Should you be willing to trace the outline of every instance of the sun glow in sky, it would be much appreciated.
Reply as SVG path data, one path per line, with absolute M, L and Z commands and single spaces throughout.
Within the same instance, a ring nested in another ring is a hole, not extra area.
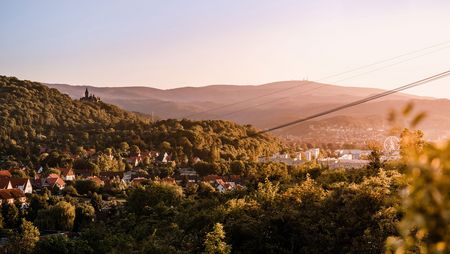
M 102 86 L 118 86 L 139 85 L 163 88 L 217 84 L 255 85 L 274 81 L 310 79 L 338 85 L 375 87 L 388 89 L 450 69 L 450 0 L 403 0 L 393 1 L 329 0 L 304 1 L 276 0 L 237 0 L 106 1 L 0 1 L 0 74 L 44 82 Z M 443 42 L 447 44 L 383 64 L 338 77 L 322 80 L 323 77 Z M 450 98 L 450 78 L 409 91 L 414 94 Z M 365 74 L 349 79 L 344 79 L 360 74 Z

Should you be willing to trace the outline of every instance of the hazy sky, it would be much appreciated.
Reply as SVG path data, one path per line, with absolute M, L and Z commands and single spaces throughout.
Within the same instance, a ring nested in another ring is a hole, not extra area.
M 326 76 L 422 48 L 445 42 L 442 46 L 419 52 L 357 72 L 321 81 L 341 85 L 390 88 L 450 69 L 450 0 L 426 0 L 422 1 L 394 0 L 365 1 L 361 0 L 298 1 L 280 0 L 229 0 L 91 1 L 37 1 L 5 0 L 0 2 L 0 74 L 44 82 L 102 86 L 144 85 L 162 88 L 216 84 L 259 84 L 283 80 L 319 80 Z M 411 91 L 417 94 L 450 98 L 450 78 Z M 379 68 L 383 69 L 346 80 L 342 79 Z M 388 68 L 385 66 L 401 61 L 405 62 Z

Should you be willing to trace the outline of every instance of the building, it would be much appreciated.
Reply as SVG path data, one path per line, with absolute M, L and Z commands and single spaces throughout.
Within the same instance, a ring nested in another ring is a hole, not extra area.
M 22 203 L 22 204 L 26 202 L 26 197 L 24 193 L 19 189 L 3 189 L 1 190 L 0 191 L 0 204 L 2 204 L 6 203 L 11 204 L 15 202 Z
M 351 159 L 353 160 L 341 159 L 330 158 L 326 158 L 324 159 L 320 159 L 319 162 L 322 166 L 327 167 L 331 169 L 343 168 L 346 169 L 359 169 L 365 167 L 369 164 L 370 160 L 359 160 Z
M 40 185 L 43 187 L 47 187 L 51 189 L 56 188 L 60 189 L 61 191 L 65 186 L 65 182 L 59 175 L 55 174 L 50 174 L 47 178 L 43 179 L 41 179 L 42 184 Z
M 90 94 L 88 90 L 88 88 L 86 88 L 85 92 L 85 96 L 81 98 L 80 97 L 80 101 L 96 102 L 100 102 L 100 97 L 96 97 L 94 94 Z
M 371 154 L 372 150 L 368 150 L 352 149 L 341 149 L 335 151 L 336 156 L 341 159 L 354 160 L 359 160 L 365 158 Z
M 12 189 L 12 187 L 11 183 L 10 178 L 0 178 L 0 189 Z
M 314 149 L 310 149 L 305 152 L 305 159 L 308 161 L 315 160 L 319 158 L 320 153 L 320 149 L 318 148 L 312 148 Z
M 12 176 L 9 170 L 0 170 L 0 178 L 11 178 Z
M 32 189 L 33 190 L 31 182 L 29 178 L 11 178 L 10 181 L 13 189 L 19 189 L 24 193 L 32 193 Z
M 62 177 L 64 181 L 74 181 L 76 177 L 74 171 L 72 169 L 66 168 L 60 168 L 61 176 Z

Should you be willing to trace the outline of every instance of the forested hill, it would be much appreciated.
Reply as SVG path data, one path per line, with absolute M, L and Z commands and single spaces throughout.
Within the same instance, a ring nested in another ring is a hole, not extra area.
M 36 162 L 39 155 L 42 151 L 56 150 L 74 153 L 80 146 L 101 151 L 107 148 L 117 149 L 121 143 L 126 142 L 130 145 L 136 145 L 142 150 L 162 149 L 172 154 L 175 159 L 186 161 L 196 157 L 205 160 L 211 160 L 211 155 L 217 154 L 214 159 L 235 159 L 240 157 L 255 158 L 259 155 L 277 150 L 279 145 L 272 137 L 261 135 L 241 140 L 238 138 L 256 132 L 251 126 L 242 126 L 226 121 L 208 121 L 168 120 L 151 123 L 148 118 L 121 109 L 115 106 L 101 102 L 73 100 L 67 95 L 61 94 L 58 90 L 49 88 L 39 83 L 19 80 L 13 77 L 0 76 L 0 154 L 4 159 L 6 155 L 24 163 Z

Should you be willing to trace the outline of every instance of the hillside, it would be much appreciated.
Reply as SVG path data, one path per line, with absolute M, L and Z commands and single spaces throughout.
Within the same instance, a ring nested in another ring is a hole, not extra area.
M 193 121 L 185 120 L 181 121 L 171 120 L 151 123 L 148 118 L 123 110 L 116 106 L 101 102 L 74 100 L 55 89 L 49 88 L 39 83 L 19 80 L 11 77 L 0 76 L 0 156 L 13 156 L 23 162 L 34 162 L 43 150 L 48 151 L 54 150 L 74 152 L 80 147 L 88 148 L 102 151 L 107 148 L 118 148 L 122 142 L 126 142 L 130 145 L 136 145 L 141 149 L 149 150 L 154 149 L 160 149 L 164 143 L 164 149 L 180 160 L 190 160 L 194 157 L 198 157 L 204 160 L 210 160 L 211 154 L 218 150 L 221 158 L 234 159 L 240 156 L 254 158 L 268 151 L 279 149 L 274 139 L 266 135 L 261 135 L 242 140 L 238 138 L 257 132 L 254 128 L 247 126 L 242 126 L 226 121 Z
M 201 87 L 187 87 L 164 90 L 147 87 L 89 87 L 89 90 L 108 102 L 116 104 L 128 110 L 156 115 L 165 118 L 217 119 L 229 120 L 242 124 L 251 124 L 260 128 L 268 128 L 283 122 L 287 122 L 381 92 L 381 89 L 347 87 L 323 84 L 307 81 L 284 81 L 255 86 L 217 85 Z M 350 130 L 348 138 L 335 135 L 337 142 L 358 142 L 355 137 L 369 129 L 384 129 L 381 136 L 379 131 L 370 133 L 382 139 L 386 135 L 389 128 L 386 118 L 390 110 L 401 108 L 408 102 L 413 102 L 417 111 L 424 111 L 428 113 L 426 120 L 420 127 L 425 131 L 428 139 L 441 139 L 450 135 L 450 101 L 399 93 L 360 106 L 335 113 L 312 122 L 276 132 L 285 135 L 292 135 L 303 140 L 325 142 L 332 133 L 323 128 L 311 128 L 310 125 L 330 126 Z M 54 84 L 47 84 L 74 98 L 80 97 L 86 87 Z M 226 106 L 244 100 L 248 101 L 230 106 Z M 355 125 L 350 122 L 357 122 L 362 123 Z M 256 100 L 251 98 L 264 96 Z M 342 122 L 344 116 L 348 121 Z

